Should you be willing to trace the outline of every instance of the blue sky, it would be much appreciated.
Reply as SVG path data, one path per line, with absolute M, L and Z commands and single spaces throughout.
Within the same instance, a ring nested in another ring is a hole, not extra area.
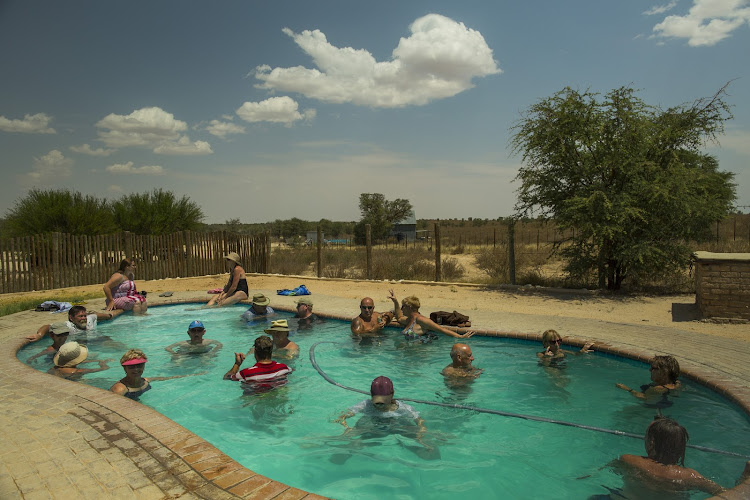
M 605 93 L 618 86 L 633 85 L 647 103 L 667 107 L 713 95 L 726 82 L 734 79 L 728 91 L 735 118 L 728 124 L 720 146 L 707 149 L 719 158 L 721 169 L 736 173 L 738 205 L 750 205 L 750 32 L 750 0 L 647 0 L 445 1 L 231 1 L 70 1 L 0 0 L 0 159 L 0 215 L 31 189 L 65 188 L 112 199 L 161 187 L 198 202 L 211 223 L 237 218 L 246 223 L 298 217 L 307 220 L 359 220 L 358 194 L 369 191 L 411 200 L 418 218 L 494 218 L 512 214 L 520 158 L 509 155 L 509 130 L 527 107 L 567 86 Z

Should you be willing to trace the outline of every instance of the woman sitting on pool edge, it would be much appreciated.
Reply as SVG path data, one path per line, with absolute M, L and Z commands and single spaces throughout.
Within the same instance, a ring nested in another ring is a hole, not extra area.
M 141 395 L 151 389 L 150 381 L 159 381 L 180 378 L 188 376 L 201 375 L 205 374 L 206 372 L 184 375 L 180 375 L 168 377 L 159 377 L 147 378 L 141 377 L 144 371 L 147 358 L 144 352 L 137 349 L 130 349 L 121 357 L 120 364 L 123 366 L 126 376 L 112 386 L 110 391 L 136 401 L 138 401 Z
M 236 252 L 232 252 L 225 256 L 227 266 L 230 276 L 227 284 L 224 286 L 223 291 L 214 297 L 207 303 L 207 307 L 216 306 L 228 306 L 249 298 L 249 290 L 246 278 L 246 273 L 240 262 L 240 256 Z
M 106 299 L 106 310 L 115 316 L 125 311 L 132 311 L 138 314 L 145 313 L 147 310 L 146 298 L 137 292 L 134 281 L 134 272 L 136 264 L 134 259 L 123 259 L 120 264 L 119 268 L 104 285 L 103 289 Z
M 565 351 L 561 350 L 562 338 L 558 332 L 552 328 L 543 333 L 542 338 L 542 343 L 545 350 L 537 353 L 537 355 L 541 362 L 547 366 L 554 365 L 556 361 L 561 360 L 565 355 Z M 595 344 L 592 342 L 586 342 L 580 351 L 574 352 L 576 354 L 589 353 L 594 351 L 590 348 Z
M 637 391 L 621 383 L 617 383 L 616 387 L 627 391 L 639 399 L 652 399 L 658 396 L 664 397 L 672 391 L 680 389 L 681 384 L 678 378 L 680 374 L 680 369 L 679 364 L 673 356 L 668 355 L 664 356 L 655 356 L 651 362 L 650 371 L 651 383 L 640 386 L 641 391 Z
M 401 308 L 394 294 L 393 290 L 389 290 L 389 298 L 394 302 L 394 316 L 400 325 L 406 328 L 401 332 L 407 340 L 416 340 L 420 342 L 425 343 L 438 338 L 433 332 L 439 332 L 452 337 L 466 339 L 474 335 L 474 331 L 468 331 L 462 334 L 457 333 L 434 322 L 430 319 L 420 314 L 419 309 L 421 305 L 419 299 L 415 296 L 406 297 L 401 303 Z

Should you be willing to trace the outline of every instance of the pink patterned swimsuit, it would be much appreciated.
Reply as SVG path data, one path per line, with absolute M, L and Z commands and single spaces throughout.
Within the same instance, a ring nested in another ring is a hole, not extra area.
M 135 283 L 131 280 L 126 279 L 119 285 L 113 289 L 113 301 L 117 309 L 128 310 L 132 310 L 136 302 L 145 302 L 146 298 L 137 293 Z

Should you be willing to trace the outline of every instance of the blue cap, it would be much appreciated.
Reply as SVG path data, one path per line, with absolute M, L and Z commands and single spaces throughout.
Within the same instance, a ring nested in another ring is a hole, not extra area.
M 205 329 L 203 323 L 199 320 L 194 320 L 194 321 L 190 323 L 189 328 L 190 329 L 198 328 Z

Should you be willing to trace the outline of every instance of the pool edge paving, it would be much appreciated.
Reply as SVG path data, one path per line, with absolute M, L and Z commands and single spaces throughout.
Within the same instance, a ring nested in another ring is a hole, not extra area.
M 6 431 L 1 437 L 0 498 L 68 498 L 75 497 L 163 499 L 168 498 L 187 498 L 320 499 L 324 497 L 297 489 L 255 473 L 224 454 L 211 444 L 151 408 L 101 389 L 61 379 L 34 369 L 18 360 L 15 353 L 28 342 L 23 338 L 54 319 L 47 313 L 26 311 L 0 318 L 0 394 L 4 402 L 0 409 L 0 422 Z M 679 358 L 683 375 L 724 395 L 750 415 L 750 367 L 742 362 L 746 354 L 735 341 L 663 327 L 648 327 L 591 320 L 516 314 L 513 321 L 524 330 L 502 331 L 504 317 L 483 326 L 499 329 L 474 329 L 478 334 L 539 341 L 543 329 L 554 327 L 562 334 L 567 344 L 579 346 L 586 340 L 597 342 L 596 350 L 645 362 L 655 354 L 672 354 Z M 349 321 L 356 313 L 354 300 L 316 294 L 316 314 Z M 151 306 L 207 301 L 202 292 L 176 292 L 172 298 L 148 298 Z M 739 499 L 750 498 L 750 479 L 715 498 Z M 293 312 L 294 297 L 276 297 L 274 308 Z M 93 311 L 103 307 L 103 299 L 88 300 L 87 306 Z M 275 290 L 258 290 L 274 297 Z

